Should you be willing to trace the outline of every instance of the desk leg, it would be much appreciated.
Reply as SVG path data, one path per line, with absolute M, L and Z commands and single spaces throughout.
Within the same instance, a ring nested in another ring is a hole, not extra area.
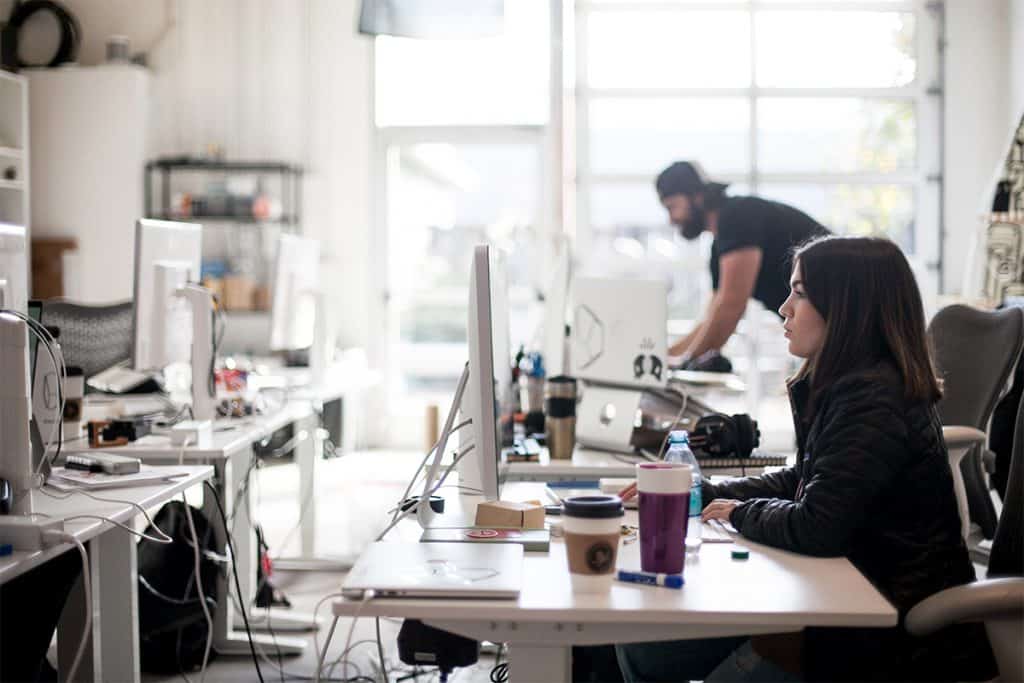
M 509 677 L 512 682 L 532 683 L 538 681 L 553 683 L 570 683 L 572 673 L 571 646 L 543 646 L 512 643 L 509 647 Z
M 313 415 L 297 423 L 296 428 L 308 431 L 309 438 L 299 443 L 295 451 L 295 460 L 299 468 L 300 488 L 299 496 L 300 532 L 301 538 L 300 555 L 304 557 L 316 557 L 315 541 L 317 522 L 316 486 L 318 465 L 322 460 L 322 443 L 316 435 L 318 424 L 317 416 Z
M 232 526 L 232 540 L 235 551 L 241 596 L 237 596 L 230 568 L 222 574 L 221 595 L 234 595 L 240 604 L 244 604 L 247 614 L 251 614 L 257 581 L 257 563 L 258 559 L 252 520 L 251 497 L 247 495 L 236 504 L 236 492 L 245 490 L 243 485 L 253 453 L 250 448 L 246 457 L 238 457 L 224 464 L 217 477 L 217 484 L 226 514 L 230 515 L 232 510 L 236 510 Z M 222 655 L 252 656 L 247 637 L 244 631 L 236 633 L 235 629 L 244 629 L 244 623 L 240 617 L 235 618 L 235 600 L 219 600 L 215 616 L 215 650 Z M 304 640 L 279 636 L 275 639 L 262 634 L 252 634 L 255 647 L 276 654 L 278 650 L 287 655 L 301 653 L 306 645 Z M 204 498 L 204 511 L 213 522 L 219 547 L 226 548 L 226 533 L 214 502 Z
M 93 609 L 91 642 L 87 646 L 76 677 L 77 681 L 114 681 L 136 683 L 140 680 L 136 543 L 133 536 L 118 529 L 110 529 L 88 543 L 91 576 Z M 58 662 L 60 672 L 67 672 L 71 667 L 79 642 L 85 611 L 84 586 L 80 577 L 68 599 L 58 630 Z

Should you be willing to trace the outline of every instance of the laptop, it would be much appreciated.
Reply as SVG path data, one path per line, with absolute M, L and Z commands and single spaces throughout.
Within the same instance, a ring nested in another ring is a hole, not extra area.
M 443 598 L 483 598 L 516 599 L 520 591 L 522 579 L 523 546 L 511 543 L 490 544 L 451 543 L 378 542 L 371 545 L 360 557 L 344 581 L 341 591 L 346 598 L 361 599 L 367 590 L 373 590 L 378 597 Z
M 605 384 L 635 387 L 664 386 L 667 379 L 667 284 L 658 280 L 592 278 L 578 277 L 574 281 L 572 362 L 574 366 L 573 375 L 579 379 Z

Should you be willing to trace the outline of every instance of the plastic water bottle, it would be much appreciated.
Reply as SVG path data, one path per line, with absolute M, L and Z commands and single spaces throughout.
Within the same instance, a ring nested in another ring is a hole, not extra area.
M 702 545 L 702 524 L 701 520 L 702 504 L 702 474 L 697 460 L 689 446 L 688 432 L 684 430 L 671 431 L 669 437 L 669 447 L 664 458 L 665 462 L 684 464 L 691 466 L 692 478 L 690 494 L 688 524 L 685 543 L 687 552 L 696 553 Z

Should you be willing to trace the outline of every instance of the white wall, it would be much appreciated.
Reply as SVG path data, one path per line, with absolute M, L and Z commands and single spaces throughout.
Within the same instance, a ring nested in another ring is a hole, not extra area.
M 219 145 L 230 159 L 275 159 L 301 164 L 308 170 L 304 188 L 304 233 L 322 240 L 325 259 L 334 264 L 326 283 L 337 301 L 342 342 L 347 345 L 367 344 L 370 197 L 369 176 L 372 134 L 370 87 L 372 41 L 355 33 L 358 0 L 65 0 L 65 4 L 80 20 L 84 37 L 79 61 L 89 65 L 104 60 L 106 38 L 115 33 L 129 36 L 133 52 L 147 51 L 154 78 L 150 139 L 151 156 L 170 154 L 200 154 L 210 145 Z
M 995 169 L 1007 152 L 1011 129 L 1008 112 L 1010 108 L 1010 0 L 946 0 L 946 23 L 947 39 L 945 88 L 945 220 L 946 230 L 944 283 L 946 293 L 960 293 L 965 260 L 983 206 L 991 202 Z M 1011 0 L 1020 6 L 1024 0 Z M 1019 56 L 1020 46 L 1014 47 Z M 1019 74 L 1016 82 L 1024 80 Z
M 1010 52 L 1010 107 L 1009 116 L 1012 123 L 1018 122 L 1024 113 L 1024 0 L 1011 0 L 1010 7 L 1010 34 L 1009 38 Z

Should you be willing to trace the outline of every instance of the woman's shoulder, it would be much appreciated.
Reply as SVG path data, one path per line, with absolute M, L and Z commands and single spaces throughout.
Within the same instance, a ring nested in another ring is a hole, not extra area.
M 847 406 L 858 403 L 867 403 L 879 409 L 894 412 L 905 416 L 921 412 L 930 413 L 934 407 L 932 403 L 908 400 L 906 396 L 906 388 L 902 375 L 893 363 L 883 361 L 876 364 L 856 369 L 842 375 L 833 384 L 826 393 L 828 402 Z

